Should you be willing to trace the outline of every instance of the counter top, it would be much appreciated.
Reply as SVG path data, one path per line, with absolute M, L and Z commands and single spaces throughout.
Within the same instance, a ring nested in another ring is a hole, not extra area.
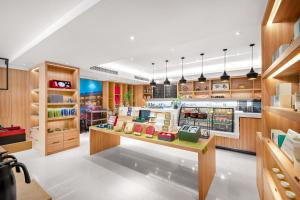
M 261 118 L 262 116 L 262 114 L 260 113 L 252 113 L 246 112 L 248 113 L 240 111 L 235 111 L 235 115 L 238 115 L 239 117 L 252 118 Z

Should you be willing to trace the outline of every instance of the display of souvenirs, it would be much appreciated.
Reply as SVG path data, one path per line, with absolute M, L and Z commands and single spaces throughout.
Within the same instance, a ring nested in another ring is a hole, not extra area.
M 193 142 L 198 142 L 199 138 L 201 134 L 201 131 L 199 126 L 194 126 L 184 125 L 179 131 L 179 139 L 182 140 Z
M 125 126 L 125 122 L 121 120 L 118 120 L 116 126 L 114 126 L 113 130 L 119 132 L 123 131 L 123 130 Z
M 55 118 L 62 117 L 71 116 L 75 116 L 76 114 L 76 108 L 48 108 L 48 118 Z
M 110 115 L 108 118 L 108 124 L 114 126 L 115 126 L 117 121 L 118 117 L 113 115 Z
M 124 133 L 129 134 L 133 133 L 134 129 L 134 122 L 127 122 L 124 130 Z
M 103 124 L 96 125 L 96 127 L 101 128 L 108 128 L 108 124 L 107 123 L 103 123 Z
M 149 126 L 146 128 L 146 132 L 144 133 L 146 133 L 146 137 L 151 138 L 153 138 L 155 131 L 155 130 L 154 126 Z
M 284 153 L 293 161 L 296 160 L 300 160 L 300 134 L 297 132 L 290 129 L 289 129 L 284 140 L 281 148 Z
M 71 83 L 70 81 L 54 80 L 50 80 L 49 82 L 49 86 L 52 88 L 60 88 L 71 89 Z
M 175 140 L 176 136 L 176 135 L 175 133 L 167 132 L 160 132 L 158 135 L 158 139 L 161 140 L 168 141 L 170 142 Z
M 135 124 L 134 129 L 134 135 L 136 135 L 140 136 L 142 133 L 143 129 L 143 125 L 139 124 Z

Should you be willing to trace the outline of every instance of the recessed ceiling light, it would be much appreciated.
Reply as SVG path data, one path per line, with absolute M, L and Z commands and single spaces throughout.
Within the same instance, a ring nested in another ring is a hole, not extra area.
M 134 58 L 132 57 L 131 56 L 130 61 L 134 61 Z
M 136 38 L 134 36 L 130 36 L 130 40 L 134 41 L 133 40 Z
M 237 36 L 241 35 L 239 34 L 241 33 L 237 31 L 235 34 Z
M 173 48 L 171 48 L 170 51 L 174 52 L 176 50 Z
M 240 53 L 236 53 L 236 56 L 240 56 L 241 54 Z

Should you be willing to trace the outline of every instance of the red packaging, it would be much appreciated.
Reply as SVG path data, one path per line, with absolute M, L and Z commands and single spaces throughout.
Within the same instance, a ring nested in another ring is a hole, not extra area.
M 52 88 L 60 88 L 71 89 L 71 83 L 70 81 L 56 80 L 50 80 L 49 82 L 49 86 Z
M 158 134 L 158 138 L 159 140 L 170 141 L 174 141 L 176 137 L 176 134 L 175 133 L 165 132 L 161 132 Z
M 146 135 L 147 137 L 151 137 L 152 138 L 155 132 L 155 130 L 154 126 L 148 126 L 146 129 Z
M 141 135 L 141 134 L 143 130 L 143 126 L 140 124 L 136 124 L 134 127 L 134 134 L 137 135 Z

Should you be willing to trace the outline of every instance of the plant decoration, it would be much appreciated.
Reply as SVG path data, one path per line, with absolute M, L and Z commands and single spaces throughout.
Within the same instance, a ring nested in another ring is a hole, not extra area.
M 174 109 L 178 109 L 178 108 L 181 104 L 181 99 L 182 99 L 180 95 L 179 97 L 178 97 L 174 100 L 172 100 L 172 103 L 170 104 L 172 104 Z
M 131 105 L 130 104 L 130 103 L 132 96 L 132 92 L 128 92 L 124 94 L 124 102 L 126 103 L 123 103 L 127 106 Z

